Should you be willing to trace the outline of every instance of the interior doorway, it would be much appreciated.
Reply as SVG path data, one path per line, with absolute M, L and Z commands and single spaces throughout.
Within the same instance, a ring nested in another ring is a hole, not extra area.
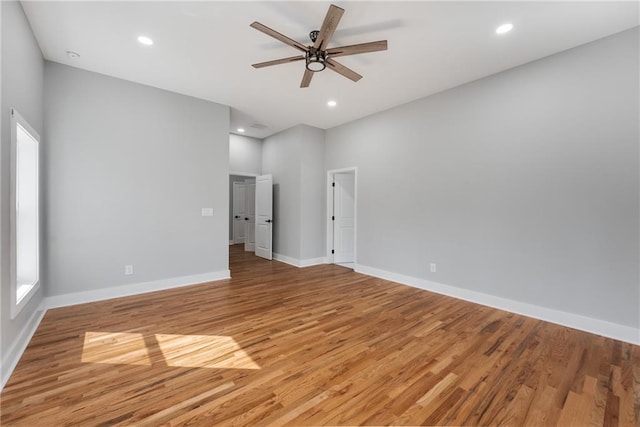
M 342 265 L 354 269 L 356 260 L 357 200 L 357 167 L 327 171 L 327 260 L 331 263 Z
M 233 221 L 233 240 L 234 244 L 240 244 L 245 242 L 245 233 L 246 225 L 245 227 L 246 205 L 246 185 L 244 181 L 233 182 L 232 197 Z
M 255 249 L 255 234 L 253 224 L 255 220 L 255 175 L 243 175 L 235 174 L 229 176 L 229 244 L 243 244 L 245 250 L 253 252 Z

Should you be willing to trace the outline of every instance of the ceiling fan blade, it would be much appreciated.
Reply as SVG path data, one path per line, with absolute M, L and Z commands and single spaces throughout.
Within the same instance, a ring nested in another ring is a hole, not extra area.
M 328 68 L 346 77 L 355 82 L 356 82 L 362 78 L 362 76 L 354 71 L 343 65 L 329 58 L 326 61 Z
M 341 18 L 344 13 L 344 9 L 341 8 L 332 4 L 329 8 L 322 25 L 316 40 L 314 44 L 314 49 L 325 50 L 328 44 L 336 29 Z
M 373 52 L 387 50 L 387 40 L 378 41 L 365 43 L 331 48 L 326 50 L 327 54 L 333 57 L 345 56 L 350 55 Z
M 255 68 L 261 68 L 265 67 L 293 62 L 306 59 L 304 55 L 300 56 L 297 56 L 279 59 L 253 64 L 251 65 Z
M 305 68 L 305 70 L 302 81 L 300 86 L 301 88 L 305 88 L 309 86 L 314 73 L 314 72 L 311 71 Z
M 268 27 L 258 22 L 253 22 L 250 26 L 290 46 L 298 49 L 304 52 L 307 52 L 307 47 L 296 41 Z

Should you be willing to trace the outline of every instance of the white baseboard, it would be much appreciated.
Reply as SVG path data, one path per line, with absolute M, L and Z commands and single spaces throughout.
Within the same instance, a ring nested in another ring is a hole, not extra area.
M 280 254 L 274 252 L 273 254 L 272 252 L 272 258 L 277 261 L 278 261 L 297 267 L 299 267 L 299 262 L 297 259 Z
M 35 311 L 34 311 L 24 327 L 6 353 L 2 355 L 2 359 L 0 383 L 0 390 L 1 392 L 13 372 L 40 323 L 47 310 L 44 298 L 43 300 Z
M 46 298 L 46 304 L 47 308 L 55 308 L 127 296 L 163 290 L 231 278 L 229 269 L 220 271 L 194 275 L 177 277 L 147 282 L 137 283 L 132 284 L 81 292 L 50 296 Z
M 362 265 L 356 263 L 355 271 L 361 273 L 444 295 L 534 318 L 618 340 L 634 344 L 640 346 L 640 329 L 588 317 L 504 298 L 417 278 Z
M 317 265 L 326 264 L 326 258 L 322 257 L 318 257 L 320 258 L 316 258 L 304 259 L 299 261 L 299 266 L 305 268 L 303 267 L 307 267 Z
M 323 264 L 326 264 L 326 258 L 322 257 L 318 258 L 305 259 L 301 260 L 297 259 L 277 253 L 273 253 L 272 256 L 274 260 L 278 261 L 300 268 Z
M 234 240 L 229 240 L 229 245 L 234 245 L 235 244 Z

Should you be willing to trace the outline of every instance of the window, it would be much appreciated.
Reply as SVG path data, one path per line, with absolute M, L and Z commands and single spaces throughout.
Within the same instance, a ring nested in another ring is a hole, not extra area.
M 11 116 L 11 289 L 11 315 L 13 319 L 26 304 L 39 287 L 39 180 L 39 136 L 15 109 L 11 109 Z

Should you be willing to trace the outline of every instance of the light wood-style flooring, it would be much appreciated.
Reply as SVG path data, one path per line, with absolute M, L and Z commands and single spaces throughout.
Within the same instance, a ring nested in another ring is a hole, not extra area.
M 230 248 L 233 279 L 48 311 L 1 396 L 2 426 L 185 425 L 441 425 L 640 426 L 640 347 L 362 275 L 334 265 L 298 269 L 275 261 L 271 262 L 246 254 L 239 245 Z

